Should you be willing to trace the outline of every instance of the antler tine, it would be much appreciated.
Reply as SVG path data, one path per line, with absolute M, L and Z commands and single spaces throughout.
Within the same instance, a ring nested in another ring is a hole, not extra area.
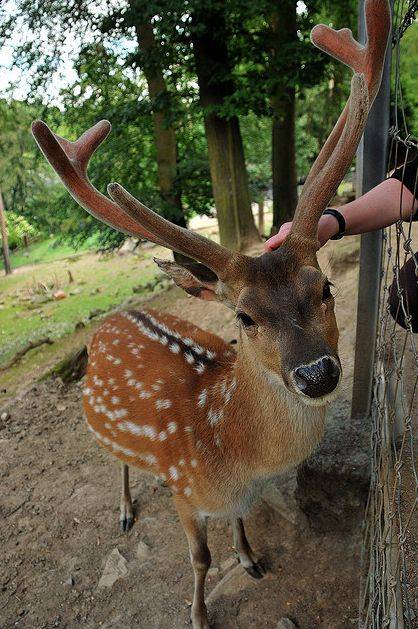
M 367 40 L 365 45 L 359 44 L 354 38 L 350 30 L 346 28 L 337 31 L 325 25 L 316 25 L 311 34 L 311 39 L 315 46 L 351 67 L 354 72 L 363 74 L 368 88 L 369 109 L 371 107 L 380 86 L 386 49 L 391 25 L 391 14 L 388 0 L 366 0 L 365 5 Z M 324 184 L 324 175 L 322 171 L 326 169 L 326 176 L 332 179 L 332 186 L 325 186 L 324 189 L 331 188 L 335 191 L 346 172 L 338 172 L 333 168 L 325 168 L 328 162 L 335 162 L 337 152 L 335 147 L 345 150 L 340 141 L 346 125 L 349 110 L 347 103 L 330 135 L 322 148 L 309 173 L 303 188 L 296 211 L 297 222 L 295 221 L 300 233 L 303 233 L 305 220 L 311 223 L 313 219 L 317 223 L 329 199 L 321 207 L 317 208 L 312 204 L 312 189 Z M 309 202 L 315 217 L 302 219 L 299 215 Z M 351 160 L 357 147 L 353 148 Z
M 311 40 L 315 46 L 347 65 L 356 73 L 364 73 L 369 91 L 369 100 L 371 105 L 377 93 L 380 84 L 383 65 L 391 23 L 391 14 L 388 0 L 365 0 L 366 43 L 362 45 L 355 40 L 350 29 L 345 28 L 337 31 L 325 25 L 319 24 L 312 29 Z
M 71 142 L 53 133 L 43 121 L 39 120 L 32 123 L 32 132 L 35 139 L 46 158 L 57 173 L 71 195 L 81 206 L 98 219 L 112 227 L 133 236 L 148 239 L 157 244 L 164 245 L 163 241 L 144 229 L 123 212 L 118 205 L 114 203 L 92 186 L 87 176 L 87 168 L 90 157 L 107 136 L 111 129 L 110 123 L 104 119 L 86 131 L 76 142 Z
M 108 187 L 108 192 L 111 197 L 122 209 L 126 214 L 152 232 L 157 233 L 163 239 L 167 246 L 183 253 L 203 263 L 221 276 L 232 256 L 229 250 L 206 238 L 194 232 L 176 225 L 165 219 L 145 206 L 117 183 L 110 183 Z
M 352 160 L 365 127 L 369 110 L 369 101 L 367 85 L 363 74 L 355 74 L 352 79 L 347 119 L 343 131 L 331 156 L 322 169 L 318 177 L 312 183 L 308 194 L 299 200 L 297 211 L 293 224 L 291 234 L 299 234 L 316 245 L 317 239 L 317 224 L 322 212 L 334 194 Z
M 350 29 L 345 28 L 337 31 L 321 23 L 312 29 L 311 40 L 315 46 L 349 66 L 355 72 L 364 74 L 368 85 L 369 93 L 369 102 L 370 108 L 380 87 L 383 65 L 391 22 L 390 8 L 387 0 L 366 0 L 365 8 L 367 39 L 365 45 L 359 44 L 354 38 Z M 331 154 L 342 132 L 347 116 L 347 105 L 313 165 L 305 183 L 309 182 L 320 170 Z
M 90 182 L 87 175 L 88 162 L 93 153 L 109 134 L 112 125 L 104 119 L 89 129 L 75 142 L 71 142 L 53 133 L 43 121 L 37 121 L 32 124 L 32 132 L 40 148 L 72 196 L 84 209 L 103 222 L 118 230 L 134 236 L 144 238 L 202 262 L 216 272 L 221 272 L 232 255 L 231 252 L 203 236 L 177 226 L 159 216 L 137 201 L 119 186 L 110 186 L 112 196 L 117 202 L 112 201 L 98 191 Z

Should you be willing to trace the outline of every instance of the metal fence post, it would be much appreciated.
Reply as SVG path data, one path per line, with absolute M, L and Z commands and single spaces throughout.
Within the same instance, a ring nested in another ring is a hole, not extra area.
M 361 235 L 358 300 L 353 390 L 351 413 L 351 417 L 365 417 L 369 415 L 371 402 L 373 374 L 378 318 L 383 234 L 381 230 Z M 380 90 L 372 107 L 362 141 L 357 152 L 357 196 L 362 195 L 378 184 L 385 178 L 387 158 L 387 143 L 389 124 L 391 40 L 389 40 Z M 359 41 L 364 43 L 366 36 L 365 29 L 364 0 L 359 0 Z M 393 0 L 391 0 L 391 7 L 393 10 Z

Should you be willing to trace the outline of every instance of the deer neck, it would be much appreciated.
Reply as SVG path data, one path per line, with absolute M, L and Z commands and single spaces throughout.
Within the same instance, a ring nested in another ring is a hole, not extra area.
M 274 475 L 297 464 L 307 457 L 322 437 L 325 419 L 325 406 L 308 406 L 300 400 L 285 387 L 280 377 L 269 371 L 255 359 L 245 341 L 240 341 L 236 360 L 227 379 L 232 385 L 230 400 L 223 419 L 216 428 L 218 439 L 222 442 L 230 460 L 239 463 L 245 460 L 247 472 L 254 477 Z

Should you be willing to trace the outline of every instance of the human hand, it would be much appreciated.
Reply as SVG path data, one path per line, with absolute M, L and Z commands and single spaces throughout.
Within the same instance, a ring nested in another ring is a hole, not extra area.
M 282 244 L 284 240 L 290 232 L 292 226 L 292 222 L 288 222 L 283 224 L 282 224 L 277 234 L 276 234 L 270 238 L 265 242 L 264 247 L 266 251 L 272 251 L 278 248 Z
M 337 219 L 330 215 L 322 216 L 318 224 L 318 238 L 321 247 L 334 235 L 338 233 L 339 229 L 339 225 Z M 290 232 L 292 227 L 292 222 L 287 222 L 280 227 L 279 232 L 265 242 L 264 247 L 266 251 L 272 251 L 281 246 L 283 242 Z

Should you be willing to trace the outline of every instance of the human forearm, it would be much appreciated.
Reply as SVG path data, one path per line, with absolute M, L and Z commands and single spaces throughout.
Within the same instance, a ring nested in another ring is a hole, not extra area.
M 412 193 L 396 179 L 388 179 L 357 199 L 339 208 L 338 211 L 343 215 L 346 222 L 346 235 L 351 235 L 365 233 L 389 226 L 400 219 L 408 219 L 412 213 L 416 211 L 418 203 L 414 201 Z M 322 245 L 331 237 L 339 232 L 338 222 L 332 216 L 325 216 L 320 219 L 318 235 Z
M 346 235 L 359 234 L 376 230 L 392 224 L 401 218 L 407 220 L 418 208 L 418 202 L 414 199 L 412 194 L 399 180 L 390 178 L 386 180 L 359 198 L 337 209 L 343 215 L 346 222 Z M 339 225 L 337 219 L 329 215 L 324 215 L 320 219 L 318 227 L 318 238 L 322 246 L 339 231 Z M 277 235 L 266 241 L 266 249 L 274 249 L 280 245 L 291 229 L 291 223 L 285 223 Z

